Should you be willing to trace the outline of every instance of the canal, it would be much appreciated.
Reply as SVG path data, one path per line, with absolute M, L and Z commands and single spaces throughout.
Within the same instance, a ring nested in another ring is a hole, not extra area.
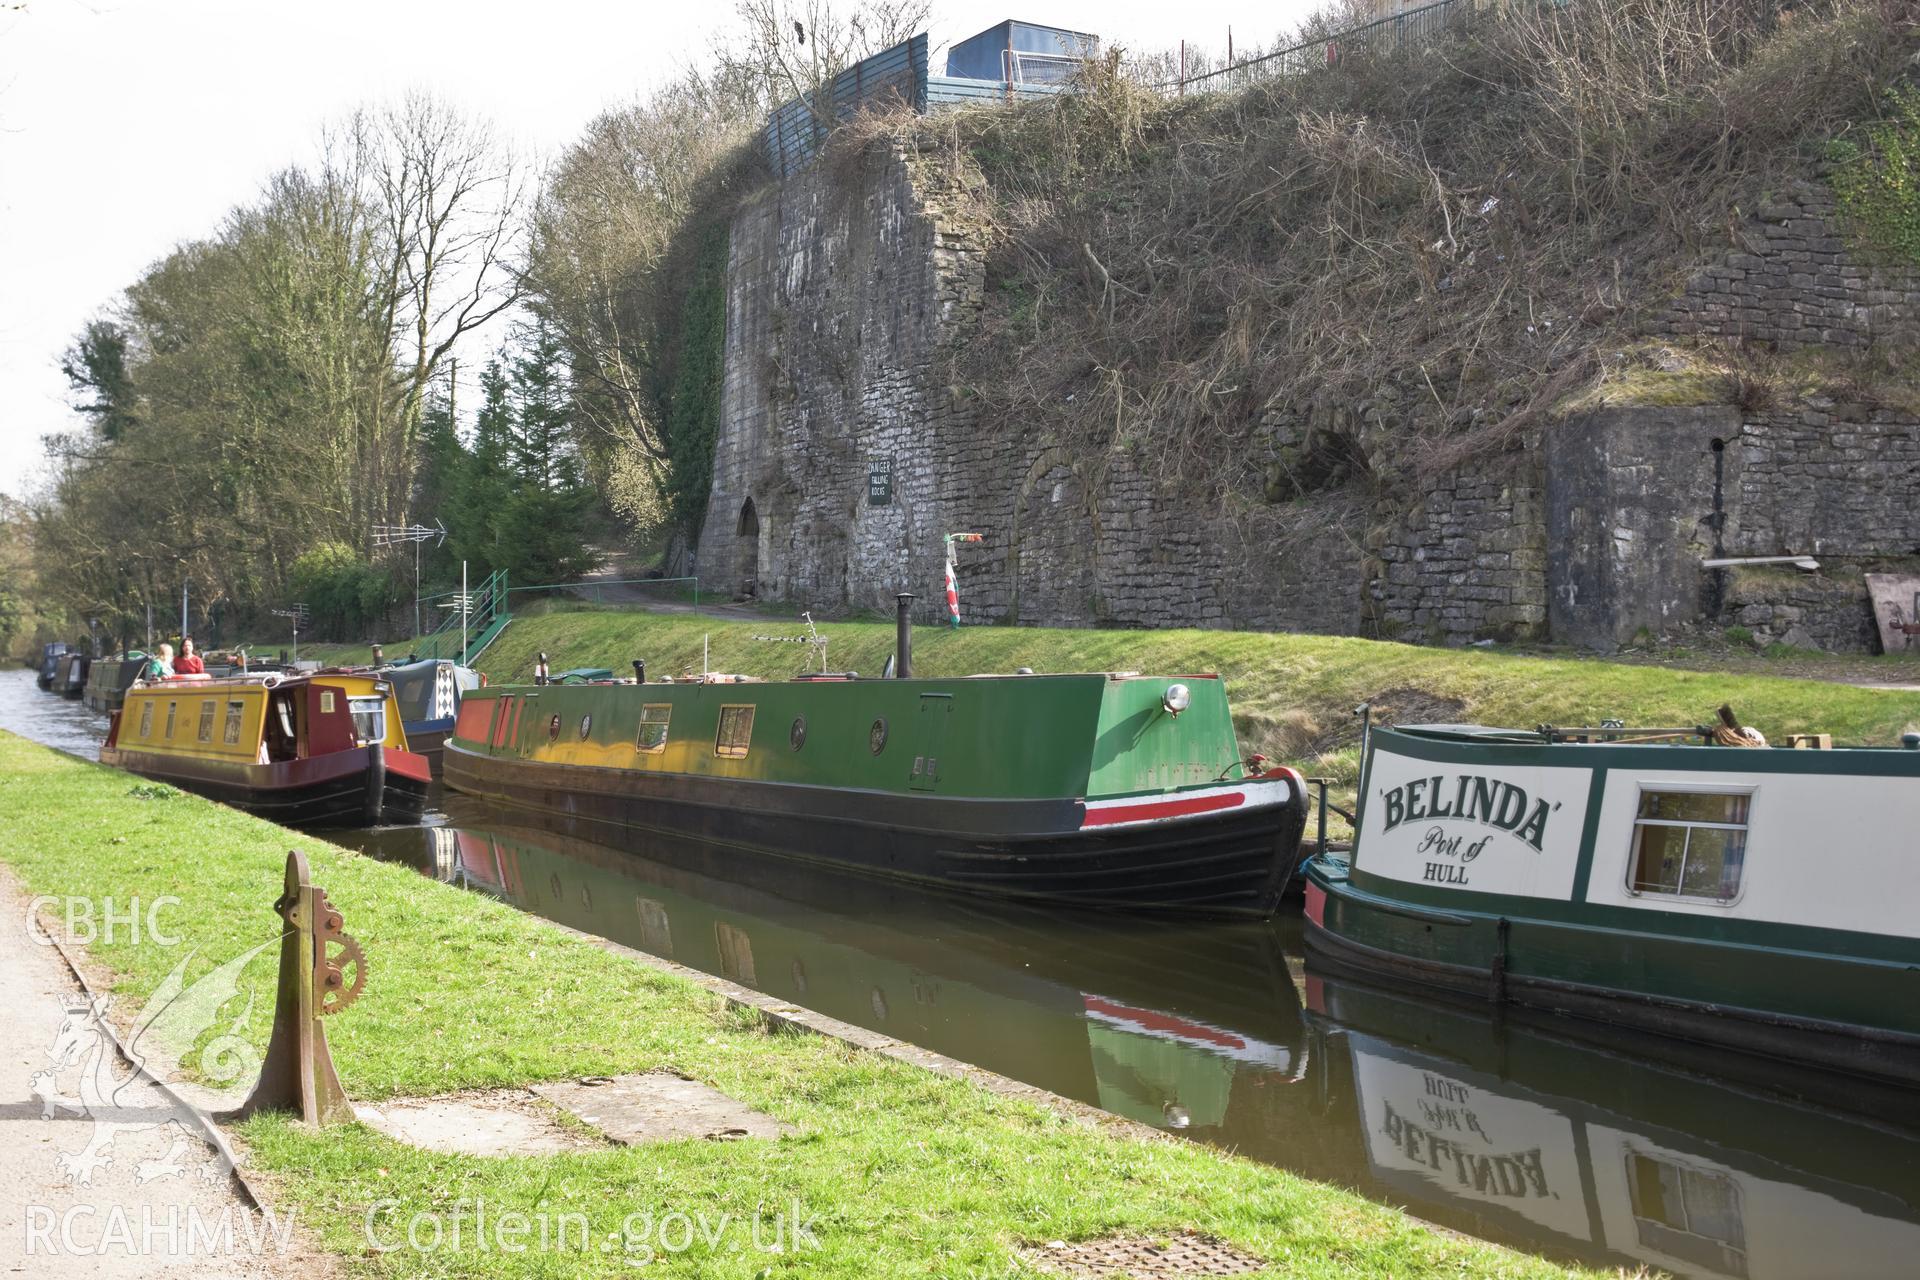
M 1910 1277 L 1920 1256 L 1920 1098 L 1570 1021 L 1498 1017 L 1489 1008 L 1324 976 L 1303 956 L 1297 908 L 1269 923 L 1196 925 L 1068 915 L 919 890 L 673 839 L 553 824 L 442 793 L 422 826 L 325 833 L 327 838 L 465 889 L 1163 1129 L 1356 1190 L 1448 1227 L 1566 1260 L 1700 1277 Z M 36 689 L 31 672 L 0 673 L 0 728 L 93 759 L 106 720 Z

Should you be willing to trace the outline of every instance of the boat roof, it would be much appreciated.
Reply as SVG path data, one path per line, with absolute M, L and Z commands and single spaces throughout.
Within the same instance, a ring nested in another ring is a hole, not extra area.
M 1437 723 L 1433 724 L 1391 724 L 1384 727 L 1397 732 L 1426 737 L 1517 743 L 1540 743 L 1546 739 L 1540 732 L 1496 727 L 1470 723 Z
M 391 683 L 381 674 L 370 670 L 329 669 L 316 671 L 283 672 L 277 671 L 238 673 L 217 676 L 188 674 L 136 681 L 132 689 L 141 691 L 182 692 L 235 690 L 245 688 L 281 688 L 345 677 L 372 681 L 380 688 L 391 688 Z

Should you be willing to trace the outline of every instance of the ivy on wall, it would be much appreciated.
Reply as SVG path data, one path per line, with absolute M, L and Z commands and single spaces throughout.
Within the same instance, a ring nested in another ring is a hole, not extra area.
M 729 225 L 719 218 L 704 230 L 697 252 L 697 261 L 681 305 L 679 353 L 674 375 L 666 435 L 669 458 L 668 493 L 672 521 L 679 527 L 697 534 L 703 520 L 710 489 L 723 379 L 726 323 L 726 276 L 729 246 Z
M 1871 247 L 1920 264 L 1920 88 L 1896 87 L 1887 92 L 1889 110 L 1884 118 L 1867 127 L 1865 144 L 1844 139 L 1833 142 L 1829 156 L 1835 163 L 1831 184 L 1858 236 Z

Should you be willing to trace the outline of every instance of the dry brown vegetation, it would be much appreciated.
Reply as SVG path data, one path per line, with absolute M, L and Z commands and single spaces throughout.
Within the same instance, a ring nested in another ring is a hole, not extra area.
M 1666 300 L 1707 252 L 1728 247 L 1741 214 L 1777 183 L 1804 175 L 1826 140 L 1864 116 L 1920 40 L 1913 0 L 1634 0 L 1630 3 L 1500 6 L 1417 53 L 1347 52 L 1335 66 L 1230 93 L 1166 100 L 1129 83 L 1117 58 L 1092 70 L 1079 92 L 1039 104 L 850 128 L 841 146 L 906 143 L 921 159 L 964 177 L 993 241 L 983 331 L 955 347 L 953 379 L 982 401 L 982 420 L 1069 442 L 1088 457 L 1128 448 L 1152 472 L 1218 493 L 1227 508 L 1253 511 L 1315 490 L 1451 465 L 1541 426 L 1601 376 L 1604 356 L 1630 341 L 1638 308 Z M 1767 393 L 1744 357 L 1727 357 L 1714 390 L 1740 398 Z

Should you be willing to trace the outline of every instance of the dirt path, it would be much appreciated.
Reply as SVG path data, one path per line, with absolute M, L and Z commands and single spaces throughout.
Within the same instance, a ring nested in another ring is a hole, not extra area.
M 647 582 L 631 580 L 642 578 L 643 568 L 619 550 L 594 548 L 597 558 L 595 567 L 569 589 L 571 595 L 590 603 L 615 604 L 668 614 L 691 614 L 749 620 L 765 617 L 764 613 L 750 605 L 735 604 L 716 596 L 710 602 L 704 599 L 697 608 L 689 601 L 669 597 Z
M 0 1273 L 58 1280 L 70 1277 L 253 1280 L 298 1275 L 304 1280 L 336 1273 L 331 1259 L 315 1255 L 289 1223 L 266 1221 L 239 1197 L 225 1167 L 164 1092 L 133 1076 L 91 1019 L 85 997 L 53 947 L 30 935 L 28 898 L 10 872 L 0 866 Z

